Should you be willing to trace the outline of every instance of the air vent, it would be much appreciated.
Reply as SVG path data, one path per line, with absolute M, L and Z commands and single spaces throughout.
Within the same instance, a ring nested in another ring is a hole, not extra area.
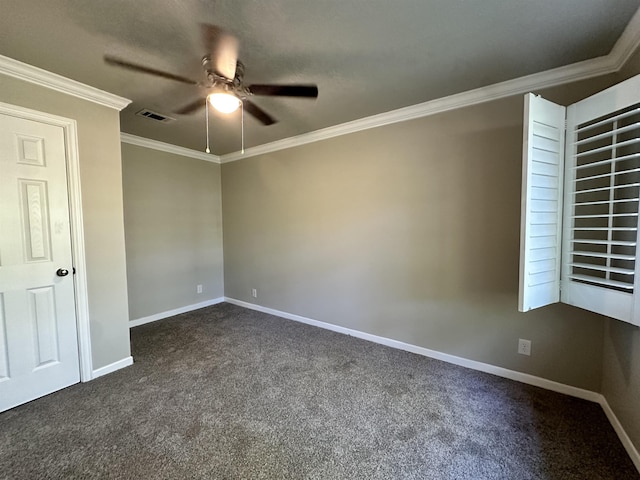
M 167 123 L 175 121 L 175 118 L 170 117 L 147 109 L 142 109 L 136 113 L 136 115 L 144 117 L 163 123 Z

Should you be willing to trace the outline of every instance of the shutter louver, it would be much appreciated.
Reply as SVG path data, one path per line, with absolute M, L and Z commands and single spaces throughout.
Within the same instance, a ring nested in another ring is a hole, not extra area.
M 562 218 L 562 206 L 565 108 L 531 94 L 527 94 L 525 98 L 524 144 L 523 151 L 523 172 L 520 271 L 519 310 L 526 311 L 559 301 Z
M 573 185 L 574 199 L 571 232 L 573 241 L 571 245 L 570 278 L 575 281 L 590 283 L 606 288 L 633 293 L 636 256 L 635 257 L 638 222 L 638 204 L 640 188 L 640 108 L 632 107 L 599 120 L 579 125 L 576 130 Z

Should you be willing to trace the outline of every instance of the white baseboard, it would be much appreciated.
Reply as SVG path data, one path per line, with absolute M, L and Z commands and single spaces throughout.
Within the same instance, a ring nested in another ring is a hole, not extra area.
M 131 365 L 133 364 L 133 358 L 131 355 L 120 360 L 100 368 L 93 370 L 92 375 L 92 380 L 102 376 L 113 372 Z
M 136 327 L 148 323 L 163 319 L 180 314 L 203 308 L 221 303 L 225 300 L 223 296 L 218 298 L 209 300 L 195 304 L 189 305 L 168 311 L 162 312 L 152 315 L 129 321 L 129 328 Z
M 599 402 L 603 409 L 607 417 L 618 436 L 625 449 L 639 472 L 640 472 L 640 454 L 624 429 L 622 425 L 603 395 L 600 395 L 601 398 Z
M 398 349 L 479 371 L 518 381 L 568 395 L 595 402 L 599 402 L 601 395 L 596 392 L 575 387 L 528 374 L 448 354 L 403 342 L 351 329 L 272 309 L 231 298 L 225 297 L 225 301 L 236 305 L 322 328 Z
M 528 374 L 444 353 L 395 340 L 323 322 L 231 298 L 225 297 L 226 302 L 250 309 L 333 331 L 424 356 L 483 372 L 579 398 L 597 403 L 601 405 L 606 415 L 636 467 L 640 473 L 640 455 L 612 410 L 604 396 L 600 393 L 564 384 Z

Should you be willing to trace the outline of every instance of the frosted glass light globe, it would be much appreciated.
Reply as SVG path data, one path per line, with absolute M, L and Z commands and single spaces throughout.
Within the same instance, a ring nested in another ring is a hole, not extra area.
M 223 113 L 231 113 L 238 109 L 241 104 L 241 100 L 234 95 L 227 93 L 213 93 L 208 96 L 209 101 L 214 108 L 219 111 Z

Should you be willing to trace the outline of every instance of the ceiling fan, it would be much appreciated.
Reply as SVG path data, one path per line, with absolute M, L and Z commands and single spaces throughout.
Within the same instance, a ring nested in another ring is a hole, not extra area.
M 251 96 L 284 96 L 316 99 L 318 95 L 317 85 L 310 85 L 244 84 L 244 65 L 238 58 L 239 43 L 236 37 L 217 26 L 202 23 L 201 28 L 206 51 L 208 52 L 201 61 L 204 72 L 204 80 L 199 82 L 189 78 L 134 63 L 109 55 L 104 55 L 104 61 L 108 64 L 204 88 L 205 95 L 175 111 L 178 114 L 191 114 L 206 106 L 206 100 L 220 112 L 231 113 L 241 106 L 248 113 L 265 125 L 275 124 L 277 120 L 250 100 Z

